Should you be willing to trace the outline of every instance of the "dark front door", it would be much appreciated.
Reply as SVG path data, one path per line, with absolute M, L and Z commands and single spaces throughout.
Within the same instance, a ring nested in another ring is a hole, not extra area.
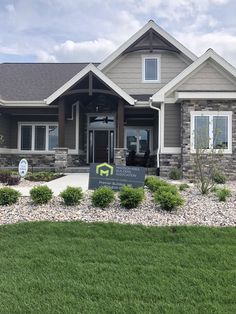
M 109 140 L 108 135 L 109 137 L 109 131 L 103 130 L 95 130 L 94 133 L 94 162 L 97 163 L 104 162 L 108 162 Z

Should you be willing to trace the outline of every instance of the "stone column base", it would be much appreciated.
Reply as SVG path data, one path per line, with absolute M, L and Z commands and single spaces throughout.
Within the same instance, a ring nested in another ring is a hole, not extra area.
M 61 172 L 59 173 L 65 172 L 66 167 L 67 169 L 68 157 L 68 148 L 55 148 L 55 172 Z
M 115 165 L 126 165 L 126 161 L 127 149 L 125 148 L 115 148 L 114 151 L 114 161 Z

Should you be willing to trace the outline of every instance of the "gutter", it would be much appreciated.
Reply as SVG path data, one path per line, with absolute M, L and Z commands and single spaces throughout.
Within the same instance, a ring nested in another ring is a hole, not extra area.
M 149 106 L 150 108 L 155 110 L 158 111 L 158 141 L 157 156 L 156 154 L 157 158 L 157 174 L 159 177 L 160 173 L 160 149 L 161 133 L 161 112 L 160 108 L 158 108 L 152 105 L 153 101 L 152 97 L 150 97 L 149 100 Z

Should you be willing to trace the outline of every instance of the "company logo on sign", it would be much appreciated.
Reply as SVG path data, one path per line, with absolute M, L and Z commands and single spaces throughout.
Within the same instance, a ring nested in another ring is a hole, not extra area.
M 110 165 L 106 163 L 103 163 L 96 166 L 96 174 L 98 174 L 100 176 L 105 176 L 107 177 L 113 175 L 114 170 L 113 166 Z

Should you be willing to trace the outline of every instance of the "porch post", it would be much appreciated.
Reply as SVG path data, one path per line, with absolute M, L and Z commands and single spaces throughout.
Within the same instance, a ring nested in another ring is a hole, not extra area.
M 120 98 L 118 102 L 117 115 L 117 148 L 115 148 L 114 157 L 114 161 L 116 165 L 126 165 L 126 150 L 124 147 L 124 101 L 121 99 Z
M 61 98 L 59 100 L 58 116 L 59 132 L 59 147 L 61 148 L 65 147 L 65 109 L 64 100 L 65 99 Z
M 117 117 L 117 147 L 120 148 L 124 148 L 124 101 L 121 99 L 120 98 L 118 102 Z
M 68 148 L 65 148 L 65 108 L 64 99 L 60 97 L 58 105 L 58 119 L 59 131 L 58 129 L 59 141 L 58 140 L 59 147 L 55 149 L 55 164 L 54 162 L 55 171 L 61 173 L 66 171 L 67 166 L 68 152 Z

